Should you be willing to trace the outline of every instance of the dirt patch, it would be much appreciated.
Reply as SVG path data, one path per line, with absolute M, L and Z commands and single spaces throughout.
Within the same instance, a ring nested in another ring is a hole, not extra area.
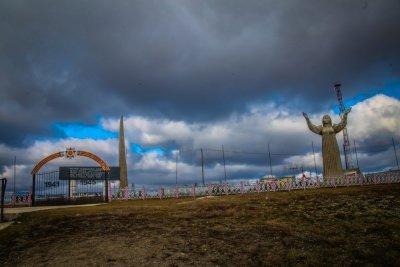
M 202 197 L 196 198 L 196 200 L 201 200 L 213 198 L 216 198 L 218 196 L 206 196 Z
M 6 228 L 12 224 L 14 222 L 10 221 L 8 222 L 6 222 L 0 223 L 0 231 Z
M 394 185 L 344 188 L 253 194 L 207 198 L 197 201 L 190 198 L 186 199 L 123 201 L 101 206 L 42 211 L 29 214 L 22 214 L 18 219 L 21 223 L 15 224 L 0 232 L 0 256 L 4 266 L 20 265 L 27 266 L 69 266 L 73 265 L 106 266 L 260 266 L 283 265 L 369 265 L 400 266 L 400 185 Z

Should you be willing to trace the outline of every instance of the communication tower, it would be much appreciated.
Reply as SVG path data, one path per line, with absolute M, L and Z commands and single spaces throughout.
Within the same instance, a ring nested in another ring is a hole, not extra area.
M 350 169 L 353 168 L 351 156 L 350 144 L 348 135 L 347 130 L 347 128 L 343 128 L 343 146 L 345 157 L 346 169 Z M 337 97 L 339 105 L 340 116 L 342 119 L 343 114 L 346 109 L 343 103 L 342 98 L 341 87 L 341 83 L 339 82 L 335 82 L 334 87 Z

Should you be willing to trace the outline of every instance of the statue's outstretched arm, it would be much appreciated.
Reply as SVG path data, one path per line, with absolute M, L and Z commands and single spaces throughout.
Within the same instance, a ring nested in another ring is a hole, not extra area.
M 342 117 L 340 123 L 336 124 L 333 125 L 333 127 L 335 131 L 335 133 L 337 133 L 341 131 L 346 127 L 347 123 L 347 117 L 349 112 L 350 114 L 351 108 L 350 108 L 348 109 L 344 112 Z
M 312 123 L 309 118 L 307 114 L 303 112 L 303 116 L 305 117 L 307 124 L 310 130 L 311 131 L 317 134 L 322 135 L 322 126 L 317 126 Z

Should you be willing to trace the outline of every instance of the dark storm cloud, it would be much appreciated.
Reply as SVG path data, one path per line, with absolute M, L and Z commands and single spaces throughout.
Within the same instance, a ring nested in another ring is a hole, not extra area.
M 399 79 L 400 61 L 399 1 L 141 1 L 9 1 L 0 2 L 0 103 L 1 143 L 20 143 L 26 134 L 47 135 L 53 121 L 74 121 L 94 123 L 96 115 L 116 116 L 122 113 L 144 114 L 148 116 L 162 116 L 174 119 L 211 121 L 238 112 L 245 111 L 250 103 L 275 100 L 296 110 L 319 110 L 331 105 L 335 98 L 331 89 L 332 83 L 338 79 L 343 81 L 348 99 L 376 87 L 388 80 Z

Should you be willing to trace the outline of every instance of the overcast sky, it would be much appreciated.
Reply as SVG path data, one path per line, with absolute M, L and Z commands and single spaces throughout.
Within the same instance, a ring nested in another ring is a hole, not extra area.
M 379 0 L 317 1 L 234 1 L 147 0 L 137 1 L 49 1 L 0 0 L 0 175 L 13 177 L 13 159 L 17 157 L 17 176 L 21 187 L 29 184 L 31 168 L 45 156 L 71 146 L 97 154 L 113 166 L 118 164 L 118 124 L 121 113 L 125 116 L 125 132 L 130 183 L 175 183 L 176 152 L 178 156 L 179 179 L 184 183 L 201 182 L 201 148 L 203 148 L 207 180 L 221 180 L 224 174 L 221 148 L 224 144 L 227 175 L 229 179 L 258 178 L 270 173 L 268 146 L 272 155 L 272 170 L 274 175 L 287 175 L 291 166 L 302 166 L 310 171 L 315 171 L 311 143 L 314 143 L 318 173 L 322 173 L 321 139 L 308 130 L 301 112 L 307 112 L 315 124 L 320 124 L 323 114 L 330 114 L 335 122 L 339 121 L 337 100 L 332 84 L 341 80 L 344 104 L 353 109 L 349 116 L 348 130 L 352 145 L 356 141 L 359 165 L 365 172 L 397 168 L 392 141 L 400 147 L 400 1 Z M 82 159 L 74 159 L 73 163 L 60 160 L 52 162 L 49 166 L 95 164 Z M 341 148 L 342 137 L 339 133 L 338 140 Z

